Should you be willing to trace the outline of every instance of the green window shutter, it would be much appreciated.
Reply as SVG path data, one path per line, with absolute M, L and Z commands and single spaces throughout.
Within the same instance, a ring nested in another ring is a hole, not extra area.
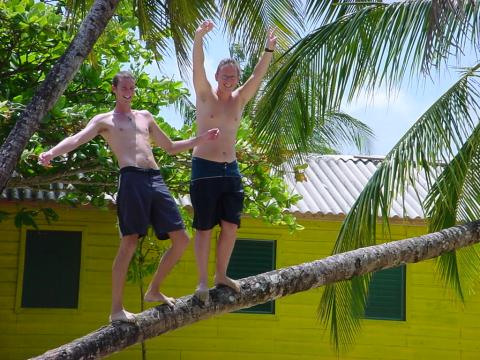
M 260 240 L 238 239 L 235 244 L 229 264 L 227 272 L 228 276 L 234 279 L 238 279 L 270 271 L 275 269 L 276 255 L 276 241 Z M 274 300 L 266 303 L 253 306 L 249 308 L 237 311 L 237 312 L 248 313 L 275 314 L 275 305 Z
M 405 304 L 406 290 L 406 266 L 404 265 L 394 268 L 381 270 L 374 273 L 370 282 L 366 308 L 365 313 L 365 318 L 372 319 L 397 320 L 404 321 L 406 318 Z
M 78 308 L 78 303 L 79 282 L 80 272 L 81 242 L 82 233 L 70 231 L 34 231 L 28 230 L 26 236 L 24 271 L 21 306 L 25 308 Z

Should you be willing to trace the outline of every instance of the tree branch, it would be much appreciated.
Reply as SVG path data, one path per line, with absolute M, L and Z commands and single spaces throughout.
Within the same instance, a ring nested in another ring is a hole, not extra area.
M 49 175 L 44 175 L 36 176 L 28 178 L 12 177 L 9 182 L 7 188 L 23 187 L 38 188 L 38 185 L 43 184 L 49 184 L 53 183 L 64 182 L 70 184 L 78 184 L 93 185 L 93 183 L 86 183 L 85 181 L 73 180 L 68 179 L 69 177 L 101 170 L 105 168 L 99 165 L 92 168 L 87 169 L 83 168 L 67 171 L 62 172 Z

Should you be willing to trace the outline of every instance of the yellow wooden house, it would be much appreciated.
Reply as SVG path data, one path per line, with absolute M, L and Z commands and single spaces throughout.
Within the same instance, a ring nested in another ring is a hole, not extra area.
M 337 356 L 329 343 L 329 333 L 317 320 L 316 313 L 322 289 L 307 291 L 252 308 L 206 320 L 147 341 L 147 359 L 197 360 L 234 359 L 316 360 L 323 359 L 480 359 L 480 298 L 472 294 L 463 306 L 435 277 L 433 260 L 376 273 L 371 285 L 368 305 L 362 330 L 352 351 Z M 60 216 L 60 220 L 51 225 L 39 222 L 39 231 L 23 227 L 20 231 L 11 221 L 0 222 L 0 360 L 25 360 L 68 342 L 106 324 L 110 306 L 111 265 L 119 242 L 114 208 L 107 211 L 88 206 L 73 208 L 59 205 L 53 201 L 55 193 L 36 193 L 29 190 L 6 191 L 0 199 L 0 211 L 13 212 L 21 208 L 38 207 L 40 202 L 47 202 Z M 307 181 L 299 184 L 287 177 L 291 189 L 302 195 L 303 199 L 292 210 L 305 229 L 290 235 L 286 228 L 268 226 L 256 219 L 248 218 L 243 220 L 229 270 L 232 275 L 239 277 L 318 259 L 329 255 L 343 219 L 359 193 L 378 165 L 378 159 L 347 156 L 311 156 L 306 174 Z M 406 219 L 403 218 L 403 204 L 395 204 L 391 215 L 393 240 L 425 234 L 426 229 L 419 201 L 412 192 L 405 199 Z M 191 244 L 182 259 L 165 281 L 162 290 L 172 296 L 182 296 L 193 292 L 197 279 L 193 248 Z M 125 307 L 131 311 L 140 311 L 139 287 L 128 283 L 125 294 Z M 113 355 L 112 359 L 141 359 L 141 346 L 137 345 Z M 420 180 L 417 190 L 421 197 L 426 193 Z M 213 276 L 214 245 L 212 247 L 210 270 Z

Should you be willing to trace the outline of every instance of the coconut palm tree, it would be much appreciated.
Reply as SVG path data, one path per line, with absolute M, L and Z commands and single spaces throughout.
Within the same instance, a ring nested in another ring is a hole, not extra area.
M 317 118 L 339 108 L 343 100 L 353 100 L 363 91 L 372 92 L 384 86 L 391 91 L 398 89 L 406 77 L 429 79 L 428 74 L 447 68 L 450 57 L 461 58 L 466 46 L 478 51 L 480 6 L 478 1 L 442 1 L 438 0 L 380 1 L 321 1 L 309 0 L 307 4 L 310 22 L 317 24 L 316 28 L 298 42 L 279 60 L 280 66 L 265 88 L 265 95 L 258 106 L 255 129 L 259 142 L 269 143 L 272 151 L 282 153 L 282 141 L 306 131 L 311 131 Z M 415 123 L 388 154 L 355 203 L 344 222 L 332 253 L 338 253 L 375 244 L 378 233 L 382 230 L 388 232 L 388 215 L 394 198 L 402 196 L 407 186 L 414 186 L 417 171 L 424 171 L 428 181 L 429 193 L 423 204 L 430 231 L 436 231 L 454 224 L 480 218 L 480 180 L 476 173 L 480 159 L 480 131 L 478 119 L 480 108 L 480 96 L 478 78 L 479 61 L 461 72 L 458 79 Z M 360 326 L 366 302 L 370 275 L 326 287 L 319 306 L 320 319 L 330 324 L 330 333 L 336 350 L 342 350 L 352 344 Z M 480 273 L 480 257 L 475 247 L 467 250 L 447 253 L 437 261 L 439 276 L 463 299 Z M 281 134 L 272 132 L 272 128 L 284 128 L 289 119 L 289 111 L 301 108 L 306 114 L 303 124 L 290 125 L 289 133 Z
M 351 251 L 312 262 L 280 269 L 246 278 L 240 280 L 242 292 L 235 294 L 230 289 L 223 287 L 210 290 L 212 302 L 206 306 L 195 299 L 193 295 L 184 296 L 178 300 L 174 308 L 162 305 L 149 309 L 137 315 L 136 324 L 111 324 L 103 327 L 69 343 L 46 352 L 32 360 L 68 360 L 101 358 L 139 342 L 217 315 L 248 307 L 295 293 L 330 284 L 381 269 L 390 268 L 402 264 L 427 260 L 449 251 L 464 247 L 470 248 L 474 244 L 480 242 L 480 220 L 460 226 L 457 226 L 435 233 L 413 238 Z
M 123 7 L 133 8 L 138 19 L 139 31 L 149 48 L 159 55 L 166 51 L 168 39 L 173 39 L 174 48 L 181 67 L 185 68 L 188 64 L 189 53 L 188 49 L 191 44 L 193 32 L 200 21 L 207 18 L 219 18 L 226 19 L 223 24 L 226 31 L 235 42 L 241 39 L 248 43 L 246 49 L 251 53 L 259 53 L 264 46 L 265 35 L 269 26 L 276 25 L 283 30 L 279 35 L 279 43 L 286 47 L 293 30 L 299 27 L 297 12 L 299 5 L 298 0 L 242 1 L 186 0 L 134 0 L 131 4 L 121 3 Z M 31 101 L 20 116 L 4 143 L 0 148 L 0 192 L 4 189 L 26 144 L 32 135 L 37 130 L 42 119 L 54 105 L 91 51 L 94 45 L 119 6 L 119 0 L 95 0 L 85 17 L 71 45 L 58 61 L 36 92 Z M 85 13 L 91 1 L 72 0 L 67 2 L 74 20 Z M 122 21 L 122 16 L 116 16 L 115 21 Z

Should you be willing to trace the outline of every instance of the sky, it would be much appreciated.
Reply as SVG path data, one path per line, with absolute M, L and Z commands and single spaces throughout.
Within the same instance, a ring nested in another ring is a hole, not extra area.
M 444 71 L 440 74 L 433 73 L 432 77 L 424 79 L 419 78 L 412 81 L 405 80 L 404 85 L 395 93 L 389 96 L 385 90 L 378 90 L 372 95 L 362 94 L 352 103 L 344 103 L 341 110 L 367 124 L 374 131 L 374 138 L 371 143 L 368 152 L 362 155 L 384 156 L 390 151 L 405 133 L 416 121 L 459 77 L 457 68 L 463 66 L 473 66 L 476 57 L 472 54 L 465 56 L 462 63 L 457 63 L 455 59 L 450 61 L 451 67 L 449 71 Z M 205 55 L 205 69 L 210 82 L 215 86 L 214 74 L 218 63 L 221 59 L 229 56 L 227 41 L 221 34 L 219 29 L 214 29 L 205 43 L 204 47 Z M 160 70 L 152 66 L 149 70 L 150 74 L 158 76 L 164 75 L 177 80 L 182 80 L 174 57 L 169 57 L 163 62 Z M 171 107 L 162 109 L 161 114 L 168 123 L 177 128 L 181 127 L 183 123 L 180 115 Z M 190 73 L 184 85 L 190 90 L 190 98 L 194 103 L 194 92 Z M 343 154 L 354 155 L 361 155 L 353 146 L 340 149 Z

